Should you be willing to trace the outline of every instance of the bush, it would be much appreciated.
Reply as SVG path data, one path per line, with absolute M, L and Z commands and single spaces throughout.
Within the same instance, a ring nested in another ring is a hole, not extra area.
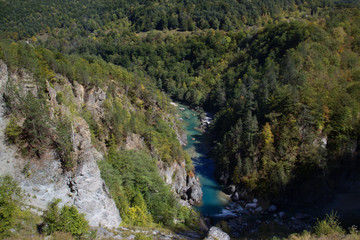
M 21 127 L 17 124 L 17 120 L 15 117 L 11 117 L 9 122 L 6 127 L 5 131 L 6 139 L 7 141 L 13 144 L 17 143 L 19 139 L 22 132 L 22 131 Z
M 22 195 L 21 197 L 21 190 L 16 183 L 10 176 L 0 177 L 0 238 L 4 238 L 9 236 L 11 234 L 10 229 L 14 227 L 16 218 L 19 214 Z
M 315 226 L 314 227 L 314 232 L 319 238 L 321 235 L 340 234 L 345 234 L 345 233 L 344 229 L 340 226 L 340 223 L 336 214 L 337 213 L 332 212 L 331 214 L 327 214 L 325 219 L 321 221 L 317 220 L 317 222 Z
M 69 170 L 73 169 L 76 165 L 76 163 L 73 158 L 72 154 L 73 150 L 73 146 L 71 138 L 72 131 L 71 126 L 71 121 L 64 117 L 57 121 L 56 128 L 56 133 L 55 144 L 56 148 L 61 160 L 62 165 L 64 169 Z
M 135 236 L 135 240 L 152 240 L 153 238 L 152 236 L 148 236 L 143 233 L 136 233 Z
M 88 232 L 89 228 L 89 226 L 84 214 L 80 214 L 75 206 L 64 206 L 61 211 L 60 216 L 59 223 L 61 231 L 68 232 L 72 234 L 74 236 L 79 237 L 84 234 Z
M 87 221 L 85 218 L 84 214 L 80 214 L 75 206 L 63 206 L 60 212 L 58 205 L 61 201 L 60 199 L 56 199 L 50 203 L 46 212 L 45 213 L 44 218 L 45 228 L 45 232 L 50 234 L 56 232 L 64 232 L 71 233 L 74 237 L 78 238 L 86 234 L 89 230 L 89 226 Z

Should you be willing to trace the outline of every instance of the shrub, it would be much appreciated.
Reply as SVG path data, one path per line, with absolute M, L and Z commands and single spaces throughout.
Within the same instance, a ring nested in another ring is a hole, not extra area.
M 78 238 L 87 233 L 89 229 L 89 226 L 87 221 L 85 218 L 84 214 L 80 214 L 75 206 L 63 206 L 61 211 L 58 206 L 61 200 L 60 199 L 56 199 L 50 203 L 47 210 L 44 215 L 45 231 L 50 234 L 58 231 L 63 232 L 71 233 L 73 236 Z
M 64 206 L 61 211 L 59 221 L 60 219 L 59 223 L 61 231 L 72 233 L 71 234 L 76 237 L 79 237 L 88 232 L 89 228 L 89 226 L 84 214 L 80 214 L 75 206 Z
M 61 159 L 62 165 L 64 169 L 69 170 L 70 170 L 76 166 L 76 163 L 73 158 L 72 154 L 73 150 L 73 146 L 71 138 L 72 129 L 71 128 L 71 121 L 64 117 L 58 120 L 56 126 L 56 132 L 55 145 L 58 153 Z
M 65 103 L 64 102 L 64 94 L 62 92 L 58 92 L 56 96 L 56 100 L 58 103 L 59 104 Z
M 22 131 L 21 127 L 17 124 L 17 120 L 14 116 L 12 117 L 11 117 L 9 122 L 6 127 L 5 132 L 6 137 L 7 141 L 13 144 L 17 143 L 22 132 Z
M 152 236 L 148 236 L 143 233 L 136 233 L 135 236 L 135 240 L 152 240 L 153 238 Z
M 325 219 L 321 221 L 317 220 L 317 222 L 315 226 L 314 227 L 314 233 L 319 237 L 322 235 L 339 234 L 343 234 L 345 233 L 344 229 L 340 226 L 340 223 L 336 214 L 337 213 L 332 212 L 331 214 L 327 214 Z
M 16 217 L 18 216 L 20 210 L 21 198 L 22 198 L 21 191 L 16 182 L 9 176 L 5 176 L 0 178 L 0 238 L 5 238 L 11 234 L 10 229 L 14 227 Z

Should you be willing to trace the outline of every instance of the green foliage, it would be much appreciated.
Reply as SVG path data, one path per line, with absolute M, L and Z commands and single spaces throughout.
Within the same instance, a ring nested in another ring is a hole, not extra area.
M 47 209 L 44 215 L 44 222 L 46 223 L 46 227 L 45 231 L 49 233 L 52 233 L 58 230 L 58 225 L 60 213 L 60 209 L 59 209 L 58 205 L 61 201 L 60 199 L 56 199 L 50 203 L 49 204 Z
M 23 114 L 26 118 L 23 125 L 23 129 L 25 137 L 30 146 L 34 148 L 35 152 L 42 151 L 43 142 L 45 142 L 48 138 L 50 125 L 49 127 L 50 120 L 48 112 L 48 108 L 46 104 L 45 99 L 37 98 L 31 93 L 27 93 L 24 100 L 25 103 L 22 110 Z
M 48 205 L 48 208 L 44 215 L 44 219 L 45 227 L 44 231 L 49 234 L 56 232 L 66 232 L 70 233 L 75 237 L 79 238 L 85 234 L 89 231 L 89 226 L 84 214 L 80 214 L 75 206 L 63 206 L 60 211 L 58 205 L 61 201 L 60 199 L 56 199 Z
M 173 194 L 168 186 L 166 186 L 159 174 L 155 161 L 147 153 L 140 151 L 123 151 L 117 152 L 111 149 L 106 160 L 99 163 L 102 177 L 108 186 L 123 219 L 124 223 L 139 226 L 152 226 L 153 222 L 163 224 L 167 226 L 172 226 L 174 218 L 180 217 L 182 219 L 191 219 L 189 215 L 184 213 L 184 209 L 180 208 Z
M 10 229 L 15 226 L 15 221 L 20 211 L 21 198 L 22 198 L 21 190 L 16 183 L 10 176 L 0 177 L 0 238 L 4 238 L 9 237 L 11 233 Z
M 34 87 L 33 91 L 25 91 L 18 86 L 11 78 L 7 84 L 6 103 L 10 110 L 13 111 L 13 116 L 17 116 L 17 118 L 13 117 L 10 120 L 5 133 L 11 143 L 19 143 L 23 151 L 39 157 L 46 148 L 50 142 L 51 127 L 53 123 L 50 119 L 48 107 L 45 97 L 40 91 L 42 84 L 40 83 L 34 83 Z M 18 123 L 18 118 L 25 118 L 21 126 Z
M 223 179 L 226 184 L 234 183 L 247 188 L 258 194 L 271 197 L 286 192 L 294 181 L 323 175 L 341 162 L 337 160 L 351 153 L 351 144 L 359 138 L 359 93 L 360 16 L 358 8 L 331 1 L 302 2 L 274 1 L 220 1 L 150 2 L 145 5 L 140 1 L 123 2 L 120 9 L 116 1 L 107 2 L 95 1 L 90 4 L 84 0 L 59 5 L 56 1 L 21 3 L 17 0 L 10 4 L 6 1 L 1 2 L 0 21 L 5 35 L 12 39 L 35 36 L 30 44 L 16 43 L 0 43 L 1 56 L 13 70 L 21 66 L 36 74 L 40 95 L 21 96 L 20 91 L 12 91 L 14 96 L 7 101 L 11 109 L 20 112 L 25 121 L 20 134 L 32 149 L 39 152 L 53 133 L 65 163 L 70 161 L 69 125 L 56 124 L 38 115 L 47 108 L 45 82 L 55 83 L 57 73 L 67 77 L 72 83 L 76 81 L 87 87 L 107 87 L 107 99 L 103 103 L 105 118 L 98 122 L 85 107 L 80 115 L 89 123 L 93 142 L 106 142 L 111 150 L 107 160 L 101 163 L 102 173 L 126 222 L 141 226 L 152 220 L 169 225 L 176 214 L 183 215 L 173 210 L 172 198 L 157 176 L 155 162 L 144 153 L 115 153 L 114 149 L 123 147 L 125 140 L 134 133 L 143 138 L 147 149 L 151 155 L 164 161 L 185 161 L 189 174 L 193 168 L 189 159 L 183 152 L 172 128 L 175 121 L 168 115 L 168 99 L 159 89 L 164 90 L 172 98 L 213 111 L 216 115 L 211 130 L 216 142 L 214 152 L 216 158 L 218 175 L 229 176 Z M 9 135 L 15 139 L 19 129 L 13 123 L 9 128 Z M 39 129 L 44 126 L 51 129 L 56 125 L 57 133 Z M 57 99 L 59 103 L 68 100 L 59 93 Z M 59 14 L 49 15 L 49 8 L 57 10 Z M 192 31 L 201 28 L 223 29 L 215 30 Z M 186 31 L 158 31 L 154 30 L 178 29 Z M 17 12 L 5 10 L 16 7 Z M 37 21 L 30 21 L 34 16 L 38 16 Z M 148 173 L 144 170 L 145 166 L 150 169 Z
M 6 127 L 5 132 L 5 133 L 7 140 L 8 141 L 13 144 L 17 143 L 20 139 L 20 136 L 22 132 L 22 128 L 18 125 L 18 120 L 13 116 L 12 116 L 9 121 Z
M 60 155 L 62 164 L 64 168 L 65 169 L 69 170 L 74 168 L 76 163 L 72 155 L 73 150 L 72 135 L 72 126 L 70 120 L 63 117 L 63 118 L 58 121 L 56 125 L 56 135 L 57 137 L 55 141 L 57 151 Z
M 135 240 L 152 240 L 153 238 L 152 236 L 148 236 L 143 233 L 139 233 L 135 234 Z
M 59 218 L 59 227 L 61 231 L 72 233 L 71 234 L 76 237 L 79 237 L 88 232 L 89 228 L 89 226 L 84 214 L 80 214 L 75 206 L 67 206 L 65 205 L 61 210 L 61 212 Z
M 230 175 L 224 182 L 239 184 L 262 196 L 283 194 L 296 179 L 314 177 L 321 172 L 325 172 L 339 164 L 338 159 L 349 153 L 350 143 L 359 137 L 356 131 L 358 119 L 357 113 L 360 106 L 356 96 L 357 84 L 352 81 L 352 71 L 356 69 L 358 54 L 346 47 L 352 40 L 346 43 L 345 36 L 352 33 L 343 29 L 337 23 L 334 28 L 325 29 L 304 20 L 267 26 L 246 41 L 248 45 L 236 59 L 237 67 L 232 67 L 221 77 L 225 83 L 226 105 L 219 103 L 220 109 L 216 115 L 212 130 L 217 139 L 217 145 L 214 151 L 217 159 L 217 170 L 219 174 Z M 356 26 L 359 18 L 355 16 L 358 9 L 336 11 L 332 14 L 344 17 L 340 20 L 350 22 L 349 29 Z M 335 31 L 337 39 L 332 39 Z M 322 144 L 325 138 L 327 144 Z
M 198 28 L 203 29 L 212 28 L 228 31 L 248 25 L 252 26 L 256 23 L 265 24 L 272 21 L 271 17 L 281 18 L 283 14 L 294 15 L 295 9 L 303 9 L 304 14 L 313 14 L 323 8 L 332 6 L 335 1 L 329 0 L 311 2 L 313 3 L 276 0 L 270 2 L 262 0 L 240 2 L 230 0 L 222 1 L 218 0 L 204 1 L 196 1 L 192 0 L 183 2 L 173 0 L 159 4 L 155 2 L 145 3 L 141 1 L 123 1 L 120 7 L 118 1 L 109 1 L 105 3 L 101 1 L 88 2 L 84 0 L 61 3 L 57 1 L 31 0 L 25 3 L 18 0 L 10 2 L 2 0 L 0 15 L 1 30 L 4 36 L 17 40 L 26 37 L 31 38 L 31 42 L 35 43 L 44 39 L 42 35 L 35 37 L 35 33 L 51 33 L 53 29 L 70 28 L 78 35 L 96 34 L 110 24 L 115 31 L 111 32 L 115 36 L 120 33 L 127 34 L 129 29 L 140 32 L 155 30 L 180 29 L 184 31 L 193 31 Z
M 336 213 L 332 212 L 332 213 L 325 216 L 327 217 L 323 220 L 317 220 L 317 222 L 315 226 L 314 227 L 314 233 L 319 237 L 322 235 L 341 234 L 343 234 L 345 233 L 344 229 L 340 226 L 340 223 L 337 216 L 336 217 Z

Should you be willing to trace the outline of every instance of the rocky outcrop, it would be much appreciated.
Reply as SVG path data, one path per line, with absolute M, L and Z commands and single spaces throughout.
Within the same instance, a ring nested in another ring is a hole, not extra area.
M 46 209 L 48 204 L 56 198 L 61 199 L 60 205 L 75 205 L 80 211 L 85 214 L 91 226 L 98 226 L 110 228 L 118 227 L 121 221 L 119 213 L 101 177 L 97 162 L 102 159 L 106 149 L 105 143 L 111 129 L 104 127 L 105 117 L 104 103 L 106 102 L 106 90 L 96 87 L 85 87 L 76 82 L 71 82 L 64 76 L 57 74 L 51 81 L 46 83 L 48 97 L 47 102 L 49 109 L 50 119 L 55 123 L 63 117 L 69 120 L 71 125 L 71 140 L 72 146 L 71 157 L 73 165 L 72 169 L 65 169 L 58 153 L 50 143 L 47 149 L 41 153 L 40 159 L 19 155 L 15 145 L 9 146 L 5 142 L 4 130 L 8 122 L 7 118 L 3 116 L 4 106 L 0 106 L 0 175 L 9 174 L 15 178 L 28 196 L 27 200 L 29 204 L 41 211 Z M 199 180 L 193 173 L 185 171 L 185 160 L 181 163 L 175 161 L 168 164 L 159 159 L 158 167 L 164 179 L 181 198 L 184 205 L 201 203 L 202 193 Z M 6 93 L 5 89 L 8 79 L 12 79 L 11 84 L 19 87 L 19 94 L 24 95 L 30 92 L 36 97 L 38 90 L 33 75 L 25 70 L 19 69 L 9 73 L 5 63 L 0 61 L 0 93 Z M 131 133 L 126 136 L 126 141 L 119 147 L 123 149 L 136 149 L 145 150 L 147 146 L 142 136 Z M 94 125 L 100 129 L 96 137 L 96 149 L 93 142 L 95 133 L 90 131 L 89 124 Z M 56 126 L 52 125 L 49 138 L 57 139 Z M 131 104 L 125 99 L 123 103 L 130 112 L 135 110 L 131 108 Z M 122 93 L 117 89 L 119 99 Z M 187 136 L 179 136 L 184 140 Z
M 206 238 L 203 240 L 230 240 L 230 236 L 219 228 L 217 227 L 211 227 Z
M 14 160 L 15 156 L 16 148 L 15 146 L 8 146 L 5 142 L 5 129 L 8 122 L 4 115 L 5 113 L 5 104 L 3 100 L 3 96 L 5 92 L 8 79 L 8 69 L 5 63 L 0 60 L 0 176 L 7 175 L 15 175 L 15 169 L 16 169 Z
M 74 142 L 73 142 L 79 165 L 71 183 L 70 190 L 75 193 L 74 203 L 82 212 L 86 212 L 87 214 L 90 225 L 99 225 L 109 227 L 116 227 L 120 224 L 121 220 L 119 213 L 115 205 L 115 203 L 111 198 L 108 190 L 100 175 L 100 171 L 96 162 L 104 157 L 91 145 L 91 137 L 88 125 L 84 119 L 80 118 L 76 118 L 74 122 L 74 127 L 75 131 L 74 136 Z
M 175 162 L 169 164 L 159 161 L 158 163 L 158 167 L 163 178 L 166 183 L 171 186 L 174 191 L 184 200 L 188 202 L 193 205 L 201 203 L 202 195 L 203 195 L 198 177 L 191 173 L 187 173 L 185 169 L 185 161 L 181 163 Z
M 91 112 L 93 117 L 94 117 L 95 121 L 99 121 L 99 120 L 104 118 L 104 109 L 102 106 L 106 98 L 106 93 L 103 89 L 97 88 L 93 88 L 86 92 L 86 97 L 85 102 L 86 100 L 86 105 L 87 109 Z
M 74 117 L 72 122 L 73 134 L 72 132 L 73 153 L 72 157 L 75 159 L 77 167 L 74 171 L 64 172 L 58 154 L 52 149 L 48 149 L 41 157 L 41 159 L 36 159 L 21 157 L 16 153 L 16 147 L 8 145 L 5 140 L 4 131 L 7 124 L 8 120 L 4 115 L 4 107 L 2 99 L 0 97 L 0 175 L 8 174 L 12 176 L 20 183 L 20 187 L 24 190 L 27 196 L 27 203 L 40 210 L 44 210 L 51 201 L 56 198 L 61 199 L 61 205 L 75 205 L 80 211 L 84 213 L 91 226 L 101 226 L 109 228 L 113 228 L 118 227 L 121 222 L 121 218 L 114 202 L 111 198 L 109 193 L 100 175 L 99 169 L 96 162 L 102 158 L 102 154 L 95 149 L 91 142 L 91 134 L 87 123 L 82 117 Z M 56 111 L 66 112 L 70 110 L 57 102 L 56 98 L 60 87 L 64 90 L 66 88 L 72 92 L 62 91 L 71 95 L 75 100 L 71 84 L 67 81 L 62 81 L 63 85 L 57 85 L 52 87 L 48 84 L 49 101 L 51 118 L 54 118 Z M 31 75 L 22 70 L 18 70 L 20 71 L 11 73 L 11 77 L 24 93 L 30 91 L 36 95 L 36 87 Z M 9 73 L 5 64 L 0 60 L 0 93 L 6 94 L 5 87 L 7 83 Z M 75 93 L 78 101 L 74 101 L 75 105 L 82 106 L 81 97 L 81 88 L 78 83 L 76 87 L 79 90 Z M 96 100 L 92 107 L 97 110 L 95 106 Z
M 129 134 L 126 139 L 125 145 L 125 149 L 128 150 L 135 149 L 139 150 L 144 149 L 145 145 L 144 140 L 140 135 L 136 134 Z

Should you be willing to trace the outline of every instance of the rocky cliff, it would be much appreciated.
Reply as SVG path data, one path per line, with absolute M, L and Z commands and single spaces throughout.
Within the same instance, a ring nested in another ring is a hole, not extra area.
M 200 183 L 198 177 L 191 173 L 187 173 L 185 169 L 185 161 L 181 163 L 174 162 L 170 165 L 160 161 L 158 163 L 158 167 L 163 178 L 166 183 L 172 186 L 172 188 L 181 198 L 181 199 L 185 201 L 184 203 L 188 202 L 192 205 L 200 204 L 203 195 Z
M 104 104 L 107 99 L 107 87 L 101 88 L 81 85 L 75 81 L 70 82 L 66 77 L 58 74 L 54 75 L 52 81 L 46 81 L 45 91 L 49 118 L 55 122 L 65 119 L 70 120 L 71 130 L 71 155 L 72 163 L 71 167 L 64 167 L 64 160 L 56 147 L 50 144 L 37 156 L 21 153 L 21 146 L 8 143 L 4 132 L 10 120 L 11 111 L 7 111 L 4 99 L 10 99 L 6 86 L 16 86 L 17 94 L 26 95 L 29 91 L 36 97 L 38 93 L 38 88 L 35 77 L 28 71 L 21 69 L 9 70 L 4 62 L 0 60 L 0 89 L 1 93 L 0 104 L 0 175 L 8 174 L 14 177 L 29 197 L 27 199 L 28 203 L 41 211 L 45 209 L 48 203 L 57 198 L 62 199 L 61 204 L 75 205 L 81 212 L 85 213 L 90 225 L 112 228 L 119 226 L 121 218 L 117 209 L 104 182 L 101 178 L 97 162 L 102 159 L 106 153 L 106 144 L 110 137 L 111 127 L 105 125 L 105 112 Z M 158 157 L 158 168 L 165 181 L 180 197 L 184 205 L 201 203 L 202 194 L 199 181 L 192 172 L 185 171 L 185 161 L 181 162 L 175 161 L 168 163 Z M 143 136 L 133 133 L 128 133 L 120 149 L 144 149 L 148 148 Z M 136 111 L 132 104 L 125 98 L 121 98 L 124 91 L 116 88 L 117 98 L 122 99 L 122 103 L 131 113 Z M 86 116 L 90 116 L 91 121 L 99 127 L 96 138 Z M 24 120 L 20 115 L 17 124 L 23 124 Z M 55 130 L 50 127 L 50 138 L 55 138 L 51 133 Z
M 113 200 L 112 200 L 104 183 L 100 176 L 100 172 L 97 165 L 97 161 L 102 159 L 102 154 L 95 149 L 91 142 L 91 137 L 88 125 L 85 120 L 79 117 L 74 118 L 73 125 L 73 141 L 74 157 L 76 158 L 77 166 L 75 171 L 64 172 L 58 155 L 54 149 L 49 149 L 44 152 L 39 160 L 31 157 L 21 156 L 14 145 L 9 145 L 5 140 L 4 131 L 9 120 L 6 116 L 4 103 L 2 96 L 7 94 L 6 87 L 9 78 L 24 83 L 24 75 L 26 80 L 24 91 L 33 90 L 32 75 L 22 71 L 22 76 L 17 72 L 9 72 L 5 63 L 0 60 L 0 87 L 1 91 L 0 106 L 0 175 L 8 174 L 14 177 L 18 181 L 28 197 L 27 200 L 29 204 L 43 211 L 53 199 L 58 198 L 62 200 L 61 204 L 73 204 L 82 212 L 86 214 L 86 218 L 92 226 L 101 226 L 111 228 L 118 227 L 121 221 L 121 218 Z M 53 111 L 59 110 L 59 106 L 55 105 L 56 92 L 50 87 L 48 87 L 50 98 L 50 105 Z

